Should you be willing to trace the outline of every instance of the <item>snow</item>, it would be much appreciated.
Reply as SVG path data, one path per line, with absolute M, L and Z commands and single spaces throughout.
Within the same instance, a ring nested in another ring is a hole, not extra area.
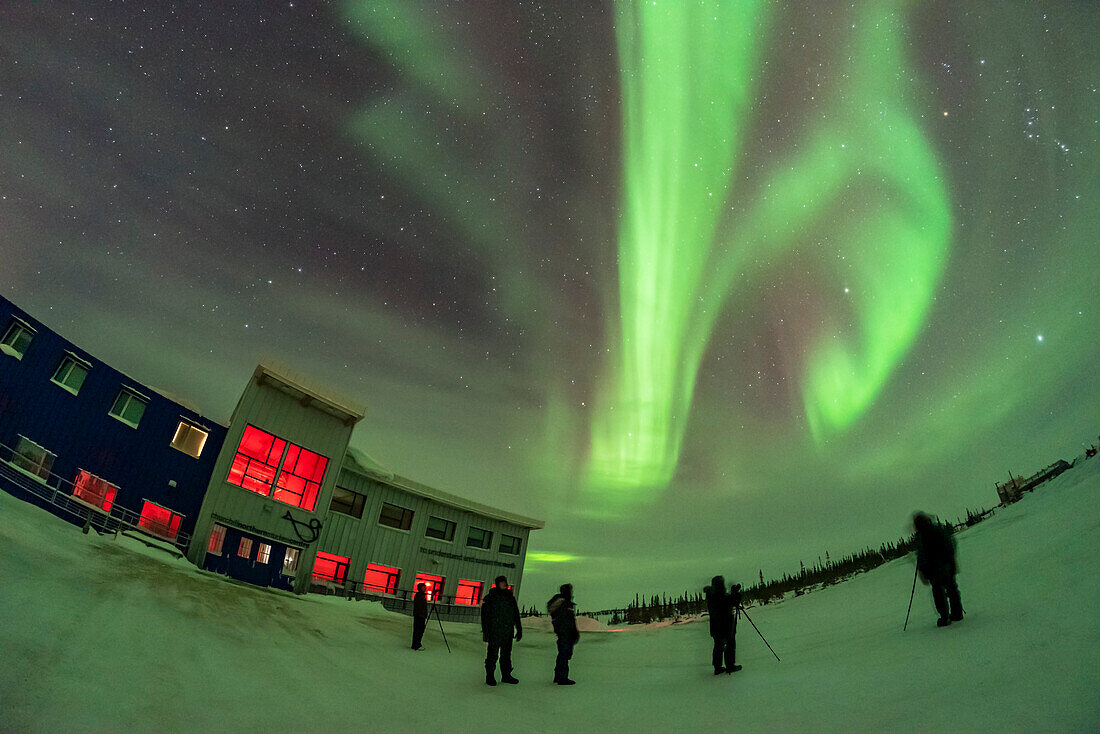
M 908 557 L 843 583 L 749 612 L 783 661 L 777 662 L 745 620 L 737 631 L 739 674 L 714 677 L 709 666 L 710 641 L 705 620 L 615 631 L 593 622 L 580 640 L 571 670 L 579 685 L 565 689 L 551 684 L 555 642 L 545 619 L 531 620 L 514 654 L 519 686 L 484 686 L 480 632 L 475 625 L 445 624 L 452 652 L 448 655 L 433 619 L 422 652 L 410 651 L 411 620 L 374 604 L 264 590 L 225 581 L 130 538 L 88 534 L 0 491 L 0 731 L 501 731 L 662 731 L 715 729 L 723 731 L 1100 731 L 1100 671 L 1096 559 L 1100 460 L 1088 460 L 959 536 L 960 586 L 967 619 L 946 629 L 937 628 L 928 588 L 919 584 L 908 631 L 901 631 L 914 572 Z M 702 579 L 729 570 L 700 566 Z

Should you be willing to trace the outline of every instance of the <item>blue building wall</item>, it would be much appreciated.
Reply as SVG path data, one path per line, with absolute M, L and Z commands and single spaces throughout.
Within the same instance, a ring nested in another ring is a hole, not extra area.
M 0 296 L 0 339 L 17 316 L 37 332 L 20 360 L 0 351 L 0 442 L 14 449 L 20 434 L 56 455 L 51 471 L 72 482 L 81 468 L 119 487 L 114 503 L 140 514 L 145 499 L 184 515 L 179 530 L 191 535 L 216 458 L 225 439 L 226 428 L 167 398 L 96 359 Z M 129 387 L 149 399 L 136 429 L 108 414 L 122 387 Z M 50 380 L 68 351 L 91 365 L 77 396 Z M 170 446 L 181 418 L 210 433 L 198 459 Z

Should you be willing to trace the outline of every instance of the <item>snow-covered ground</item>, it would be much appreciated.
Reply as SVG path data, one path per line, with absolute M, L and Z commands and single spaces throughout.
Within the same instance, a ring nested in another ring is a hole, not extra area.
M 783 660 L 778 663 L 747 623 L 738 630 L 738 659 L 745 669 L 731 677 L 711 675 L 706 621 L 639 630 L 585 632 L 571 667 L 577 687 L 552 686 L 553 640 L 544 623 L 532 623 L 514 652 L 519 686 L 484 686 L 479 628 L 448 623 L 449 655 L 434 623 L 421 653 L 408 650 L 411 621 L 372 604 L 267 591 L 220 580 L 131 540 L 90 535 L 0 491 L 0 731 L 624 731 L 1100 731 L 1099 588 L 1096 571 L 1100 459 L 1087 461 L 958 537 L 965 622 L 939 630 L 927 588 L 919 585 L 908 632 L 902 629 L 914 568 L 907 558 L 842 584 L 749 612 Z M 700 584 L 717 571 L 734 578 L 737 569 L 699 567 Z

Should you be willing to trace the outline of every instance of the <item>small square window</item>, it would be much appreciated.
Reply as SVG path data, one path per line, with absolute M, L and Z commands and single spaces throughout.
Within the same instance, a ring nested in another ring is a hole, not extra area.
M 146 500 L 143 506 L 137 526 L 155 535 L 172 541 L 177 538 L 182 516 L 169 509 Z
M 257 562 L 265 564 L 269 562 L 272 546 L 266 543 L 260 543 L 257 553 Z
M 299 550 L 295 548 L 287 548 L 283 560 L 283 574 L 289 576 L 294 576 L 297 570 L 299 558 Z
M 74 395 L 78 394 L 88 372 L 88 365 L 67 354 L 62 360 L 53 376 L 52 381 Z
M 414 511 L 387 503 L 383 503 L 378 523 L 383 525 L 403 530 L 410 530 Z
M 359 493 L 355 492 L 343 487 L 337 486 L 334 490 L 333 496 L 330 505 L 330 510 L 342 513 L 357 518 L 361 518 L 364 508 L 366 497 Z
M 107 512 L 111 511 L 118 487 L 82 469 L 78 473 L 73 485 L 73 496 L 78 498 Z
M 367 566 L 363 584 L 365 591 L 386 594 L 395 594 L 400 576 L 400 569 L 372 563 Z
M 146 399 L 126 388 L 122 388 L 118 394 L 109 412 L 112 416 L 136 429 L 139 425 L 147 403 Z
M 212 527 L 208 547 L 208 552 L 215 555 L 220 555 L 222 554 L 226 531 L 226 527 L 215 523 Z
M 514 555 L 519 555 L 521 548 L 521 538 L 504 534 L 501 534 L 501 538 L 499 548 L 499 552 Z
M 468 547 L 487 549 L 491 547 L 492 539 L 492 532 L 487 530 L 471 526 L 466 543 Z
M 248 559 L 251 555 L 253 540 L 247 537 L 242 537 L 238 546 L 237 555 L 242 558 Z
M 208 433 L 185 421 L 180 420 L 170 446 L 195 458 L 199 458 L 208 437 Z
M 322 551 L 318 551 L 316 557 L 312 575 L 314 580 L 329 581 L 339 585 L 344 584 L 348 567 L 349 559 Z
M 456 523 L 445 519 L 434 516 L 430 516 L 425 534 L 426 536 L 446 541 L 452 541 L 455 533 Z
M 21 360 L 36 332 L 27 325 L 14 318 L 0 341 L 0 351 Z
M 455 599 L 455 604 L 462 605 L 477 606 L 481 600 L 483 584 L 479 581 L 460 580 Z
M 25 437 L 20 435 L 11 459 L 12 464 L 42 479 L 48 479 L 51 473 L 52 465 L 56 455 Z

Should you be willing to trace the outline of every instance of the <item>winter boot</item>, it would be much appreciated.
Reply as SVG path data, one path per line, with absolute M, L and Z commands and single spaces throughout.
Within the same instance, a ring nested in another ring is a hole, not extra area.
M 716 676 L 720 675 L 725 672 L 726 672 L 724 668 L 716 668 L 714 671 L 714 675 Z
M 951 618 L 946 616 L 941 616 L 937 621 L 937 627 L 945 627 L 951 625 Z
M 734 665 L 733 667 L 726 670 L 727 674 L 730 674 L 742 670 L 742 666 L 740 665 Z
M 518 684 L 519 681 L 509 673 L 501 676 L 501 682 L 509 684 Z
M 564 679 L 560 679 L 553 681 L 558 685 L 567 685 L 565 686 L 575 685 L 575 681 L 567 678 L 562 678 Z
M 495 686 L 497 683 L 493 672 L 487 672 L 486 677 L 486 684 L 490 686 Z

